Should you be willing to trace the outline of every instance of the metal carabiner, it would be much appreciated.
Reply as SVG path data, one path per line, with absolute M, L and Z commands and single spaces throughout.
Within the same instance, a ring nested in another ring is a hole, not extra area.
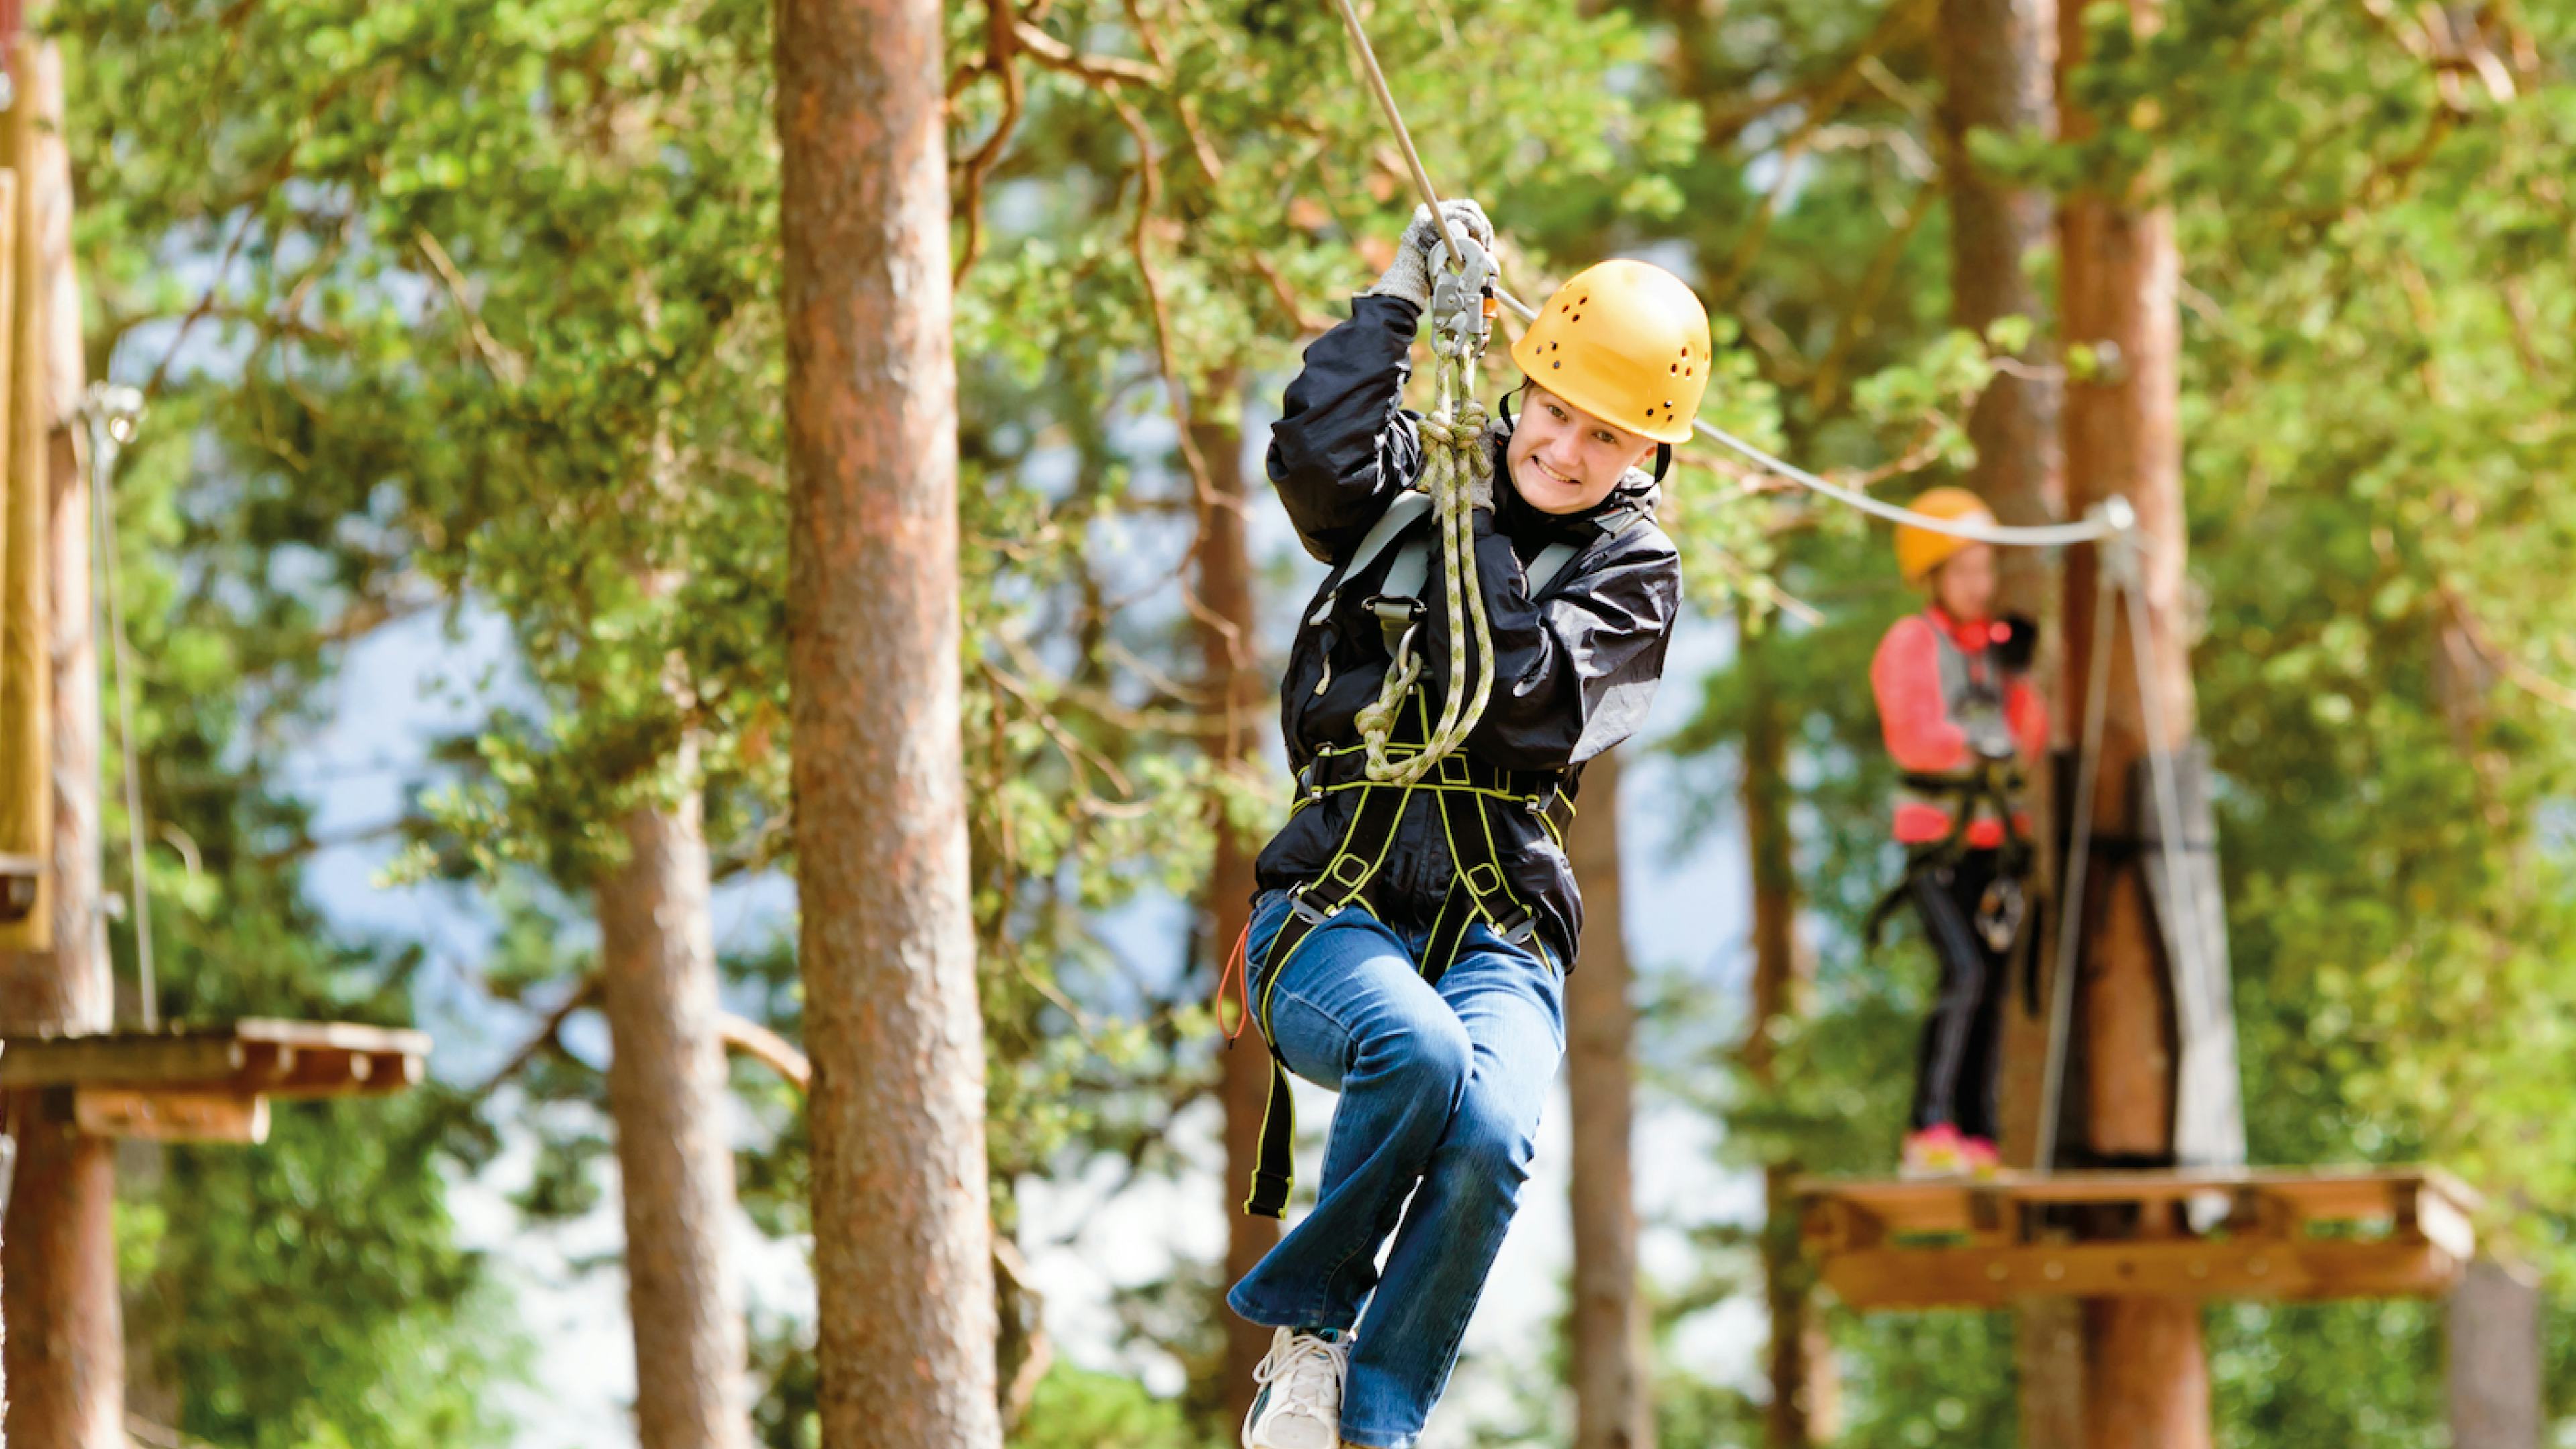
M 1486 345 L 1498 301 L 1494 288 L 1498 273 L 1488 250 L 1471 238 L 1453 235 L 1451 241 L 1456 251 L 1456 268 L 1442 267 L 1435 278 L 1431 312 L 1436 337 L 1435 350 L 1452 357 L 1471 358 L 1480 355 Z

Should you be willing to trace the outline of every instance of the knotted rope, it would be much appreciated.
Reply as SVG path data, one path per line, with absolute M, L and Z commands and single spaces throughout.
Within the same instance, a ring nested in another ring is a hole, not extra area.
M 1407 632 L 1382 683 L 1379 699 L 1359 712 L 1356 721 L 1366 748 L 1369 780 L 1410 786 L 1465 742 L 1484 712 L 1493 686 L 1494 660 L 1486 603 L 1474 572 L 1473 511 L 1479 498 L 1492 498 L 1493 470 L 1486 409 L 1472 396 L 1473 349 L 1443 350 L 1438 354 L 1434 411 L 1418 428 L 1424 451 L 1422 487 L 1433 498 L 1446 602 L 1450 675 L 1439 720 L 1418 752 L 1392 760 L 1387 751 L 1404 704 L 1418 683 L 1422 665 Z

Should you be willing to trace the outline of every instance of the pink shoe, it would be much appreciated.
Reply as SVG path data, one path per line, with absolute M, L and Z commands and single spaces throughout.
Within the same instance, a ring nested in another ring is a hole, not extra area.
M 1988 1139 L 1977 1137 L 1963 1137 L 1960 1142 L 1959 1150 L 1967 1171 L 1971 1176 L 1982 1180 L 1995 1178 L 2000 1169 L 2000 1157 L 1996 1144 Z
M 1908 1134 L 1903 1143 L 1900 1176 L 1908 1179 L 1931 1178 L 1959 1175 L 1969 1170 L 1961 1138 L 1953 1124 L 1940 1123 Z

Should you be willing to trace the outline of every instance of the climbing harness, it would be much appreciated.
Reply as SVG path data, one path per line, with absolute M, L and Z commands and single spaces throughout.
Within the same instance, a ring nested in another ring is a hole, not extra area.
M 1980 937 L 1995 951 L 2007 952 L 2019 942 L 2027 908 L 2021 883 L 2030 872 L 2035 853 L 2016 816 L 2015 806 L 2025 784 L 2021 769 L 2012 761 L 1987 759 L 1957 772 L 1906 772 L 1900 779 L 1909 794 L 1928 803 L 1936 801 L 1953 814 L 1952 827 L 1941 839 L 1912 846 L 1897 882 L 1883 893 L 1864 922 L 1864 944 L 1874 950 L 1886 923 L 1903 905 L 1918 878 L 1952 871 L 1969 849 L 1968 834 L 1975 820 L 1989 814 L 2001 820 L 2004 834 L 1998 852 L 1996 880 L 1986 888 L 1974 923 Z
M 1271 1080 L 1247 1214 L 1281 1217 L 1292 1184 L 1293 1115 L 1285 1068 L 1270 1025 L 1273 992 L 1297 952 L 1319 927 L 1351 910 L 1379 916 L 1370 896 L 1417 794 L 1431 795 L 1453 863 L 1452 878 L 1416 963 L 1426 982 L 1436 985 L 1475 926 L 1482 922 L 1508 943 L 1550 956 L 1536 936 L 1538 918 L 1513 890 L 1493 824 L 1493 810 L 1519 808 L 1536 818 L 1559 845 L 1575 810 L 1556 771 L 1512 771 L 1454 752 L 1398 782 L 1375 779 L 1376 753 L 1368 746 L 1320 750 L 1299 773 L 1294 813 L 1319 804 L 1330 795 L 1356 790 L 1360 796 L 1334 853 L 1314 878 L 1289 890 L 1289 913 L 1265 949 L 1266 980 L 1257 1001 L 1251 996 L 1247 932 L 1221 985 L 1240 980 L 1243 997 L 1233 1036 L 1248 1022 L 1258 1027 L 1271 1053 Z M 1405 715 L 1415 734 L 1430 734 L 1429 706 L 1417 689 Z M 1391 742 L 1384 754 L 1410 766 L 1428 753 L 1421 743 Z
M 1928 619 L 1936 646 L 1944 712 L 1966 731 L 1974 762 L 1957 771 L 1905 772 L 1900 778 L 1904 802 L 1947 811 L 1951 824 L 1943 838 L 1911 846 L 1903 873 L 1872 909 L 1864 924 L 1864 943 L 1874 948 L 1886 921 L 1904 904 L 1917 880 L 1927 874 L 1947 878 L 1968 848 L 1969 835 L 1978 820 L 1992 817 L 2001 828 L 1996 877 L 1983 894 L 1974 922 L 1979 937 L 1998 953 L 2010 952 L 2020 941 L 2026 909 L 2022 883 L 2031 872 L 2035 854 L 2023 828 L 2018 808 L 2026 783 L 2015 757 L 2004 706 L 2007 645 L 1990 640 L 1971 657 L 1940 618 Z M 2015 631 L 2016 653 L 2026 661 L 2029 635 Z
M 1466 732 L 1459 728 L 1449 748 L 1435 754 L 1432 742 L 1439 737 L 1410 647 L 1420 625 L 1431 538 L 1409 532 L 1437 507 L 1428 494 L 1400 493 L 1336 572 L 1308 621 L 1321 624 L 1335 612 L 1345 582 L 1359 576 L 1392 545 L 1397 550 L 1369 606 L 1387 635 L 1390 663 L 1379 701 L 1397 697 L 1381 733 L 1349 748 L 1320 748 L 1299 772 L 1293 814 L 1355 789 L 1360 796 L 1334 853 L 1314 878 L 1290 889 L 1290 913 L 1265 949 L 1266 982 L 1257 1003 L 1250 994 L 1249 927 L 1238 941 L 1218 986 L 1220 1003 L 1231 984 L 1243 992 L 1228 1043 L 1255 1024 L 1271 1052 L 1271 1079 L 1246 1213 L 1281 1217 L 1292 1184 L 1293 1111 L 1284 1063 L 1270 1029 L 1271 994 L 1295 954 L 1316 929 L 1350 909 L 1378 915 L 1369 897 L 1417 793 L 1428 793 L 1435 803 L 1452 866 L 1452 878 L 1416 964 L 1426 980 L 1436 985 L 1474 926 L 1482 922 L 1506 941 L 1549 955 L 1536 938 L 1537 917 L 1513 891 L 1491 812 L 1518 807 L 1537 820 L 1560 847 L 1575 809 L 1559 772 L 1506 770 L 1454 749 Z M 1558 541 L 1541 550 L 1524 570 L 1528 595 L 1539 598 L 1578 555 L 1575 545 Z M 1647 517 L 1644 507 L 1632 504 L 1606 510 L 1599 521 L 1605 537 L 1621 534 Z M 1453 631 L 1460 588 L 1481 599 L 1482 590 L 1451 574 Z M 1491 438 L 1480 430 L 1473 446 L 1490 461 Z M 1490 662 L 1490 645 L 1480 639 L 1479 652 Z

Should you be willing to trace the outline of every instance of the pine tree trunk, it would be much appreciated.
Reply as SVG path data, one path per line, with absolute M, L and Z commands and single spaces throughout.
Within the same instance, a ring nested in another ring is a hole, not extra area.
M 1246 493 L 1240 420 L 1194 417 L 1190 429 L 1214 495 L 1200 509 L 1195 586 L 1205 613 L 1196 618 L 1202 677 L 1219 732 L 1209 742 L 1221 769 L 1236 773 L 1256 770 L 1264 689 L 1257 653 L 1257 619 L 1244 517 Z M 1241 1211 L 1257 1153 L 1269 1082 L 1269 1059 L 1257 1029 L 1250 1028 L 1220 1056 L 1226 1159 L 1220 1191 L 1228 1228 L 1224 1278 L 1229 1285 L 1248 1274 L 1280 1236 L 1280 1222 Z M 1248 923 L 1258 843 L 1220 819 L 1207 890 L 1209 936 L 1220 969 Z M 1222 1308 L 1216 1309 L 1226 1329 L 1225 1392 L 1230 1425 L 1243 1421 L 1256 1391 L 1252 1372 L 1268 1351 L 1271 1332 Z M 1204 396 L 1230 399 L 1236 380 L 1229 374 L 1211 380 Z
M 61 141 L 64 83 L 55 47 L 29 40 L 18 51 L 19 99 L 11 118 L 22 197 L 15 311 L 36 345 L 16 352 L 9 463 L 14 477 L 42 477 L 48 489 L 53 818 L 47 903 L 51 918 L 51 950 L 0 953 L 0 1029 L 100 1031 L 113 1025 L 113 988 L 101 946 L 98 687 L 89 595 L 88 498 L 69 435 L 83 382 L 77 285 L 70 248 L 71 196 L 68 158 Z M 78 1135 L 21 1099 L 19 1159 L 0 1250 L 0 1313 L 9 1323 L 4 1352 L 11 1400 L 0 1440 L 49 1449 L 123 1449 L 124 1358 L 113 1222 L 113 1143 Z
M 1616 750 L 1586 765 L 1580 805 L 1565 844 L 1586 906 L 1578 966 L 1566 984 L 1567 1059 L 1573 1150 L 1570 1196 L 1574 1249 L 1571 1347 L 1577 1415 L 1575 1449 L 1650 1449 L 1656 1443 L 1648 1323 L 1638 1281 L 1638 1229 L 1631 1160 L 1634 1120 L 1632 965 L 1626 948 L 1618 816 L 1621 763 Z
M 1757 1087 L 1774 1080 L 1772 1029 L 1782 1020 L 1803 1012 L 1805 989 L 1812 981 L 1815 963 L 1800 938 L 1787 760 L 1788 726 L 1767 662 L 1777 634 L 1740 632 L 1740 657 L 1750 706 L 1745 730 L 1742 796 L 1752 888 L 1754 965 L 1744 1058 Z M 1813 1279 L 1798 1238 L 1796 1206 L 1790 1188 L 1799 1168 L 1793 1163 L 1772 1163 L 1765 1167 L 1766 1219 L 1760 1244 L 1765 1300 L 1771 1327 L 1766 1366 L 1772 1394 L 1764 1416 L 1770 1449 L 1798 1449 L 1835 1438 L 1839 1431 L 1839 1384 L 1829 1342 L 1812 1298 Z
M 822 1442 L 830 1449 L 877 1445 L 986 1449 L 999 1443 L 982 1033 L 969 898 L 962 773 L 955 371 L 952 358 L 941 9 L 933 0 L 782 0 L 776 30 L 787 349 L 786 426 L 791 500 L 789 644 L 801 962 L 814 1081 L 810 1104 Z
M 2543 1295 L 2533 1274 L 2491 1259 L 2473 1261 L 2447 1307 L 2447 1369 L 2449 1413 L 2453 1449 L 2541 1449 L 2545 1434 L 2546 1363 L 2543 1329 Z
M 2185 545 L 2178 422 L 2178 259 L 2170 211 L 2133 190 L 2123 196 L 2079 191 L 2061 210 L 2062 312 L 2068 344 L 2116 345 L 2115 369 L 2068 385 L 2065 418 L 2069 506 L 2079 511 L 2106 496 L 2125 495 L 2136 508 L 2150 545 L 2144 584 L 2153 637 L 2139 642 L 2116 624 L 2097 798 L 2069 805 L 2092 811 L 2097 837 L 2121 838 L 2137 829 L 2129 808 L 2131 766 L 2147 752 L 2146 716 L 2129 651 L 2143 647 L 2162 688 L 2164 738 L 2177 747 L 2190 738 L 2195 707 L 2181 607 Z M 2168 989 L 2141 870 L 2114 869 L 2084 908 L 2083 1006 L 2075 1029 L 2085 1032 L 2087 1138 L 2097 1156 L 2162 1158 L 2172 1150 L 2173 1043 Z M 2203 1449 L 2211 1443 L 2208 1377 L 2199 1305 L 2193 1302 L 2134 1298 L 2085 1302 L 2084 1442 L 2093 1449 Z M 2099 550 L 2077 549 L 2068 554 L 2065 595 L 2068 680 L 2086 679 Z M 2060 14 L 2060 97 L 2083 56 L 2083 9 L 2069 4 Z M 2082 138 L 2097 129 L 2094 119 L 2064 104 L 2064 134 Z M 2157 26 L 2155 0 L 2130 0 L 2130 14 L 2141 32 Z M 2069 717 L 2068 737 L 2081 738 L 2082 718 Z
M 2050 247 L 2054 200 L 2044 188 L 2010 186 L 1980 170 L 1969 151 L 1972 132 L 2051 135 L 2056 131 L 2057 0 L 1942 0 L 1935 44 L 1944 91 L 1940 111 L 1944 173 L 1949 197 L 1954 321 L 1981 334 L 2000 317 L 2019 316 L 2041 325 L 2050 309 L 2026 263 Z M 1997 375 L 1968 421 L 1978 460 L 1969 481 L 2007 523 L 2048 522 L 2064 507 L 2059 384 L 2045 368 L 2045 350 L 2032 348 L 2030 375 Z M 2081 1333 L 2071 1300 L 2039 1300 L 2017 1309 L 2019 1393 L 2025 1443 L 2036 1449 L 2075 1444 L 2081 1432 Z M 2005 1159 L 2019 1167 L 2032 1165 L 2044 1086 L 2048 1022 L 2045 1012 L 2007 1010 L 2001 1090 Z M 2006 549 L 1998 554 L 2000 607 L 2036 619 L 2057 618 L 2057 572 L 2038 550 Z M 2053 633 L 2045 635 L 2033 678 L 2043 698 L 2055 698 L 2061 647 Z M 2050 839 L 2053 808 L 2043 773 L 2033 823 L 2040 839 Z M 2053 900 L 2053 879 L 2043 879 L 2041 897 Z M 2047 951 L 2047 922 L 2033 948 Z
M 641 1449 L 750 1449 L 746 1335 L 735 1281 L 728 1271 L 725 1238 L 735 1202 L 734 1165 L 725 1130 L 726 1061 L 717 1025 L 720 1008 L 709 899 L 711 877 L 699 795 L 693 790 L 668 811 L 640 805 L 623 822 L 631 856 L 596 886 L 596 910 L 601 930 L 601 998 L 613 1045 L 608 1081 L 622 1183 L 628 1292 L 637 1370 L 637 1425 Z M 695 744 L 684 747 L 681 774 L 694 775 Z

